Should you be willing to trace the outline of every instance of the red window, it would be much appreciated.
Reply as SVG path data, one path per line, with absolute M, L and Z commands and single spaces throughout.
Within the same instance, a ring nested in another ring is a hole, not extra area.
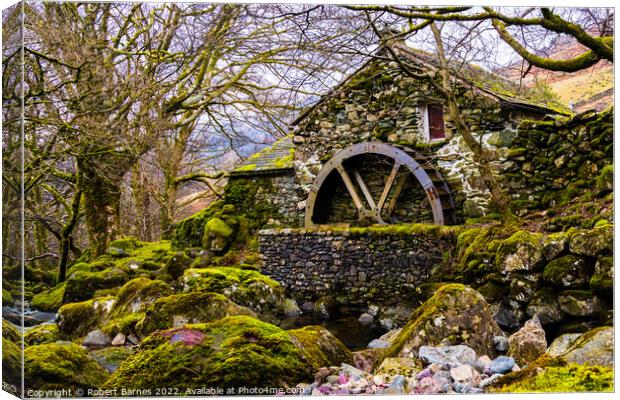
M 439 139 L 445 138 L 445 133 L 443 113 L 443 109 L 441 105 L 428 105 L 429 131 L 429 136 L 430 140 Z

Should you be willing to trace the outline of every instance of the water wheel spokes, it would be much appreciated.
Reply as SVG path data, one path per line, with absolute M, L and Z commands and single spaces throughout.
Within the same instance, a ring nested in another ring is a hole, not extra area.
M 374 223 L 379 224 L 397 223 L 395 211 L 402 212 L 399 197 L 406 191 L 410 196 L 411 182 L 417 181 L 431 206 L 434 224 L 444 224 L 444 209 L 451 218 L 453 203 L 447 186 L 441 177 L 428 161 L 410 149 L 378 142 L 366 142 L 354 145 L 338 152 L 326 163 L 318 174 L 314 184 L 311 189 L 306 204 L 305 226 L 310 227 L 316 223 L 320 224 L 329 219 L 328 215 L 330 208 L 325 208 L 322 202 L 317 208 L 317 198 L 320 193 L 337 193 L 334 184 L 338 181 L 342 182 L 346 191 L 339 193 L 348 193 L 354 204 L 358 222 L 362 224 Z M 315 211 L 321 215 L 315 218 Z M 349 218 L 355 218 L 353 213 Z M 422 164 L 415 160 L 420 159 Z M 336 223 L 340 220 L 331 220 Z

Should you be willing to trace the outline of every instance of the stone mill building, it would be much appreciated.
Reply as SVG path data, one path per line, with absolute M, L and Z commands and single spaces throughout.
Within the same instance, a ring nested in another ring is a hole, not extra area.
M 269 202 L 276 216 L 271 222 L 283 227 L 294 227 L 336 224 L 360 225 L 421 222 L 440 224 L 452 224 L 488 213 L 490 194 L 481 179 L 470 152 L 449 117 L 442 98 L 427 80 L 413 78 L 404 73 L 398 63 L 372 58 L 293 121 L 291 134 L 254 156 L 231 174 L 231 180 L 240 179 L 269 178 L 274 188 L 257 200 Z M 461 65 L 453 72 L 453 83 L 463 116 L 480 142 L 496 156 L 498 174 L 511 151 L 511 146 L 521 120 L 541 120 L 548 115 L 569 114 L 562 106 L 535 100 L 500 76 L 473 65 Z M 409 67 L 418 71 L 437 70 L 435 56 L 400 44 L 393 45 L 399 56 Z

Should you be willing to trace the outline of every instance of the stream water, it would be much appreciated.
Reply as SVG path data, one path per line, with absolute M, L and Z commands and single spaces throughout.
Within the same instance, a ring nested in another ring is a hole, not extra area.
M 318 325 L 327 329 L 352 351 L 356 351 L 366 349 L 369 342 L 379 337 L 384 334 L 387 330 L 371 325 L 362 325 L 354 315 L 342 315 L 329 320 L 322 320 L 310 315 L 304 315 L 297 317 L 291 317 L 284 320 L 279 326 L 283 329 L 292 329 L 299 328 L 310 325 Z
M 24 312 L 24 329 L 46 323 L 54 322 L 56 318 L 56 313 L 44 312 L 25 307 Z M 21 308 L 4 306 L 2 308 L 2 318 L 11 322 L 19 328 L 21 325 Z

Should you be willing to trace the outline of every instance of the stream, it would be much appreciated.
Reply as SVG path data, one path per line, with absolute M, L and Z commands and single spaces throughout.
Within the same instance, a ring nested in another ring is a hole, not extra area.
M 364 325 L 359 322 L 357 317 L 353 315 L 342 315 L 329 320 L 321 320 L 311 315 L 301 315 L 303 316 L 285 318 L 279 326 L 283 329 L 291 329 L 300 328 L 310 325 L 320 325 L 328 330 L 352 351 L 363 350 L 367 348 L 368 343 L 374 339 L 378 338 L 387 331 L 374 325 Z
M 24 309 L 24 330 L 41 324 L 54 322 L 56 319 L 56 313 L 44 312 L 26 307 Z M 19 329 L 21 329 L 22 320 L 21 317 L 21 309 L 18 305 L 17 307 L 3 306 L 2 309 L 2 317 L 15 325 Z

